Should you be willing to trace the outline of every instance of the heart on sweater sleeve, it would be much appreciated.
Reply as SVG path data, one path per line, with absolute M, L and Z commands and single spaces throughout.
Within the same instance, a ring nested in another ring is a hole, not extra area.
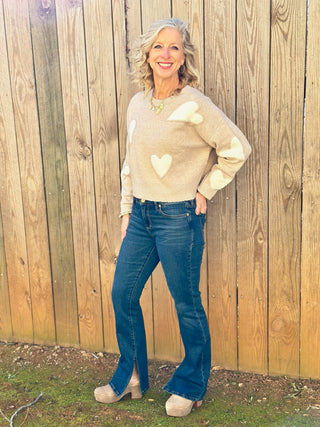
M 223 188 L 232 181 L 232 178 L 228 176 L 224 175 L 222 171 L 218 169 L 217 169 L 213 171 L 210 178 L 210 185 L 213 190 L 219 190 Z
M 230 146 L 230 148 L 225 149 L 217 151 L 218 155 L 225 158 L 239 160 L 243 161 L 245 160 L 245 156 L 243 150 L 242 144 L 236 136 L 234 136 L 231 141 Z
M 129 125 L 128 130 L 128 138 L 130 145 L 132 142 L 133 132 L 134 132 L 136 125 L 136 121 L 134 120 L 132 120 Z

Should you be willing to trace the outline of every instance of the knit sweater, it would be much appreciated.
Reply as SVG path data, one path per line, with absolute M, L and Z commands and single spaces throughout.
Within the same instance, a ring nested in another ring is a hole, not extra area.
M 121 173 L 122 190 L 121 197 L 121 210 L 120 215 L 131 212 L 133 196 L 142 199 L 163 202 L 176 202 L 193 199 L 198 191 L 208 199 L 212 198 L 217 192 L 231 182 L 234 176 L 244 163 L 250 154 L 251 150 L 249 143 L 238 127 L 207 97 L 193 87 L 185 86 L 177 96 L 171 96 L 163 101 L 163 109 L 157 114 L 150 107 L 151 92 L 146 97 L 144 92 L 137 93 L 130 102 L 127 113 L 127 147 L 126 156 Z M 210 154 L 214 149 L 216 153 L 216 161 L 212 162 Z M 152 100 L 155 105 L 158 100 Z

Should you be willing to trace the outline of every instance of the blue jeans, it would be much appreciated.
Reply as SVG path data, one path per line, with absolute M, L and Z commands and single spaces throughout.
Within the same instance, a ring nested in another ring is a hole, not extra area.
M 199 288 L 200 271 L 204 242 L 203 230 L 205 221 L 205 214 L 195 215 L 195 200 L 170 203 L 147 201 L 134 198 L 131 216 L 126 236 L 123 241 L 118 258 L 112 291 L 112 298 L 116 322 L 116 331 L 120 355 L 119 364 L 109 384 L 117 395 L 121 395 L 129 383 L 135 362 L 139 373 L 141 392 L 144 393 L 149 388 L 145 328 L 139 300 L 145 284 L 156 266 L 161 261 L 168 287 L 175 303 L 181 335 L 185 351 L 184 359 L 163 389 L 172 394 L 179 395 L 194 401 L 202 399 L 206 391 L 211 366 L 210 337 L 207 319 L 201 300 Z

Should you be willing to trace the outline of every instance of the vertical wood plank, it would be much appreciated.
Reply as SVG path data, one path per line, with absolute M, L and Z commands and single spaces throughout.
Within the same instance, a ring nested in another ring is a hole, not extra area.
M 29 0 L 31 29 L 36 82 L 42 152 L 44 169 L 45 187 L 48 221 L 54 300 L 54 305 L 57 343 L 61 345 L 79 345 L 79 340 L 74 259 L 72 235 L 71 214 L 66 149 L 66 145 L 60 75 L 59 56 L 57 41 L 55 3 L 45 4 L 39 0 Z
M 113 17 L 113 30 L 115 58 L 116 81 L 117 95 L 117 103 L 120 153 L 120 163 L 122 166 L 126 152 L 126 146 L 127 122 L 126 124 L 127 108 L 130 100 L 134 94 L 141 90 L 137 85 L 132 83 L 129 75 L 130 69 L 130 55 L 133 43 L 137 36 L 141 34 L 140 3 L 134 0 L 128 0 L 124 2 L 121 0 L 112 1 Z
M 270 111 L 269 216 L 269 373 L 274 374 L 285 373 L 295 376 L 299 375 L 300 296 L 301 206 L 301 182 L 304 84 L 306 16 L 306 2 L 289 3 L 280 0 L 272 2 L 271 42 Z
M 8 280 L 6 264 L 6 260 L 3 229 L 2 221 L 1 208 L 1 203 L 0 206 L 0 339 L 8 339 L 12 337 L 12 328 L 10 307 L 10 303 L 8 285 Z M 1 107 L 0 110 L 1 113 Z
M 3 13 L 3 1 L 1 0 L 0 5 L 0 99 L 0 163 L 1 167 L 0 182 L 0 191 L 2 218 L 6 251 L 7 271 L 11 304 L 11 315 L 13 334 L 16 338 L 29 341 L 33 341 L 33 332 L 29 278 L 24 220 L 19 165 L 13 108 L 10 78 L 6 45 L 6 31 Z
M 154 0 L 151 2 L 148 0 L 141 0 L 141 6 L 142 24 L 143 32 L 145 32 L 152 23 L 157 20 L 171 17 L 171 0 Z
M 117 346 L 115 337 L 114 318 L 111 297 L 111 292 L 116 258 L 120 244 L 120 222 L 118 217 L 120 188 L 119 179 L 119 160 L 116 93 L 115 88 L 115 74 L 113 49 L 109 49 L 113 45 L 112 32 L 112 17 L 111 2 L 103 0 L 84 0 L 84 13 L 86 33 L 86 45 L 88 72 L 90 107 L 95 180 L 100 269 L 102 289 L 102 299 L 105 348 L 108 351 L 117 351 Z
M 237 124 L 246 135 L 253 148 L 253 153 L 237 176 L 237 201 L 238 215 L 237 219 L 238 237 L 238 290 L 239 366 L 241 370 L 266 373 L 268 368 L 267 363 L 267 271 L 268 219 L 267 215 L 268 209 L 268 135 L 269 61 L 270 0 L 257 1 L 239 0 L 237 4 Z
M 209 324 L 212 337 L 212 359 L 214 364 L 223 366 L 230 369 L 237 369 L 237 309 L 236 240 L 235 185 L 235 180 L 217 194 L 208 205 L 207 242 L 208 248 Z M 206 78 L 205 83 L 206 93 L 228 116 L 231 120 L 235 121 L 235 61 L 236 53 L 235 38 L 235 1 L 221 3 L 223 2 L 217 0 L 205 2 L 205 74 Z
M 203 2 L 198 0 L 172 0 L 172 16 L 179 18 L 185 22 L 189 24 L 189 30 L 191 38 L 196 48 L 196 62 L 200 75 L 200 80 L 199 89 L 203 91 L 204 89 L 204 27 L 204 17 Z
M 320 142 L 319 138 L 320 132 L 320 94 L 320 35 L 319 31 L 320 13 L 320 3 L 314 0 L 310 0 L 309 6 L 308 46 L 307 61 L 305 128 L 304 155 L 303 200 L 302 252 L 301 276 L 301 351 L 300 376 L 305 377 L 320 378 L 320 326 L 319 322 L 320 316 L 320 267 L 319 263 L 320 255 L 320 190 L 319 186 L 320 172 Z
M 4 7 L 5 12 L 9 62 L 11 77 L 12 96 L 14 109 L 22 191 L 28 254 L 29 276 L 31 293 L 34 336 L 35 343 L 48 343 L 55 340 L 55 335 L 51 273 L 47 228 L 47 221 L 44 191 L 41 151 L 34 77 L 32 50 L 30 31 L 28 2 L 22 0 L 15 2 L 4 0 Z M 22 318 L 25 314 L 19 313 Z
M 134 40 L 141 32 L 140 3 L 133 0 L 125 1 L 117 0 L 112 2 L 113 14 L 113 29 L 115 57 L 116 82 L 117 92 L 117 105 L 120 158 L 121 167 L 125 158 L 126 146 L 127 122 L 126 123 L 127 107 L 132 96 L 141 89 L 137 85 L 132 83 L 129 76 L 130 66 L 130 54 Z M 153 306 L 151 278 L 147 283 L 141 297 L 141 305 L 143 313 L 146 333 L 148 353 L 148 357 L 154 357 L 153 317 Z M 117 213 L 119 208 L 117 207 Z
M 81 346 L 91 349 L 103 348 L 101 297 L 98 254 L 97 229 L 95 203 L 95 191 L 93 179 L 93 162 L 88 99 L 88 91 L 86 70 L 82 0 L 56 0 L 57 20 L 64 112 L 68 157 L 73 232 L 77 288 L 80 341 Z
M 9 137 L 13 137 L 12 142 L 15 145 L 14 125 L 12 111 L 11 97 L 9 80 L 8 65 L 8 61 L 6 47 L 5 32 L 2 2 L 0 2 L 0 90 L 0 167 L 2 172 L 0 175 L 0 339 L 7 339 L 12 336 L 12 324 L 10 308 L 9 289 L 6 254 L 5 251 L 5 241 L 2 218 L 2 210 L 5 211 L 7 204 L 7 199 L 8 195 L 3 181 L 8 179 L 5 173 L 5 165 L 9 160 L 6 145 L 9 144 L 10 139 L 7 139 L 7 135 L 10 133 Z M 8 258 L 12 259 L 9 253 Z

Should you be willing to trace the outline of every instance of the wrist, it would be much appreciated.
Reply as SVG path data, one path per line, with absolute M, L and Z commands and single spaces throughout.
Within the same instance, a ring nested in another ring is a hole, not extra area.
M 119 218 L 122 218 L 126 216 L 130 216 L 131 214 L 131 212 L 122 212 L 124 213 L 120 213 Z

